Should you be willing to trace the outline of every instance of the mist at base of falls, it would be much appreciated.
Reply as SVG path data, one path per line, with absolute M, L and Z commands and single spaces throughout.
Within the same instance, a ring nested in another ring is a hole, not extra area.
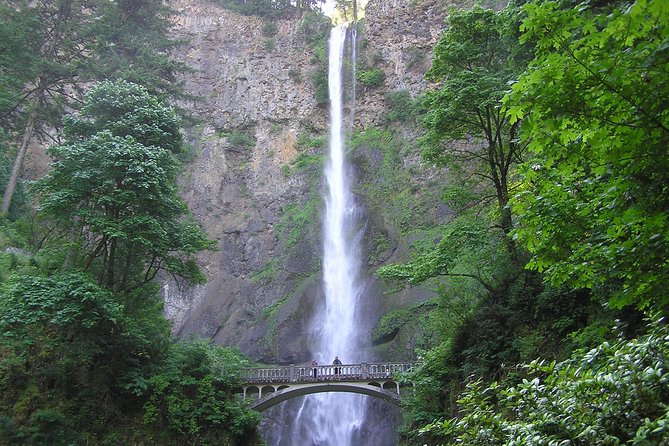
M 295 422 L 300 412 L 310 412 L 312 405 L 308 402 L 318 395 L 309 395 L 284 402 L 263 412 L 263 418 L 260 429 L 267 444 L 273 446 L 327 446 L 335 443 L 333 438 L 327 437 L 327 429 L 321 429 L 318 424 L 308 421 L 304 423 L 304 417 L 300 416 L 303 421 L 299 423 Z M 345 399 L 352 398 L 356 400 L 360 400 L 364 408 L 364 417 L 356 426 L 352 426 L 353 430 L 350 437 L 350 444 L 356 446 L 395 446 L 398 440 L 397 428 L 401 421 L 401 416 L 398 406 L 367 396 L 341 393 L 330 393 L 333 397 L 332 401 L 328 402 L 332 408 L 341 407 L 341 403 L 348 404 L 354 402 L 346 402 Z M 337 411 L 333 410 L 328 417 L 334 421 Z

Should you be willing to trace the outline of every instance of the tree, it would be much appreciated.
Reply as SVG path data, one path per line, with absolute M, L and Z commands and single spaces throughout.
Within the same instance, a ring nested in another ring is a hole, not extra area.
M 9 0 L 3 7 L 8 13 L 6 17 L 11 24 L 5 33 L 0 33 L 0 38 L 7 38 L 11 44 L 0 40 L 0 48 L 22 47 L 21 63 L 8 72 L 31 73 L 31 78 L 21 78 L 21 94 L 0 95 L 0 105 L 5 123 L 10 118 L 21 125 L 20 140 L 9 179 L 4 191 L 0 214 L 7 215 L 29 146 L 34 137 L 49 138 L 46 128 L 57 126 L 64 109 L 77 106 L 84 85 L 93 80 L 125 78 L 143 84 L 153 92 L 174 95 L 180 94 L 181 90 L 174 77 L 175 73 L 185 70 L 185 66 L 172 60 L 168 55 L 175 42 L 166 37 L 170 24 L 169 13 L 164 1 L 50 0 L 29 2 L 22 0 Z M 22 46 L 12 42 L 27 36 Z
M 169 433 L 170 437 L 199 444 L 216 444 L 229 436 L 243 444 L 255 443 L 256 437 L 255 429 L 260 419 L 260 414 L 248 409 L 240 399 L 235 397 L 234 391 L 239 385 L 239 373 L 242 367 L 249 366 L 249 361 L 234 349 L 211 345 L 206 340 L 187 343 L 177 342 L 170 344 L 169 356 L 160 371 L 147 380 L 147 400 L 144 406 L 144 423 L 155 426 L 156 430 Z
M 357 4 L 355 0 L 335 0 L 334 5 L 335 10 L 344 22 L 348 22 L 350 21 L 357 22 Z
M 97 275 L 99 283 L 117 290 L 129 291 L 151 281 L 161 269 L 195 282 L 203 281 L 204 277 L 195 263 L 193 254 L 211 246 L 202 230 L 193 222 L 186 218 L 187 208 L 178 195 L 176 177 L 179 165 L 175 157 L 183 148 L 179 119 L 174 110 L 164 105 L 140 86 L 123 81 L 112 82 L 106 81 L 94 87 L 86 97 L 80 114 L 66 117 L 64 127 L 65 143 L 48 149 L 55 159 L 49 174 L 36 185 L 36 190 L 41 196 L 41 212 L 54 221 L 61 234 L 72 234 L 72 227 L 78 231 L 78 236 L 70 239 L 80 245 L 70 253 L 69 262 Z
M 240 368 L 248 365 L 248 360 L 232 349 L 212 346 L 207 342 L 177 342 L 169 338 L 169 324 L 162 315 L 158 287 L 141 291 L 145 299 L 134 299 L 111 292 L 99 286 L 86 274 L 60 272 L 47 277 L 35 275 L 17 275 L 6 281 L 0 289 L 0 439 L 0 445 L 131 444 L 159 444 L 164 445 L 257 444 L 255 429 L 260 415 L 250 410 L 234 395 Z
M 100 18 L 94 31 L 98 37 L 89 65 L 92 71 L 92 77 L 98 80 L 112 80 L 123 79 L 143 86 L 150 92 L 164 98 L 180 98 L 184 96 L 183 83 L 178 81 L 176 75 L 189 70 L 186 65 L 173 59 L 171 54 L 180 41 L 170 37 L 170 31 L 173 25 L 171 18 L 173 12 L 166 0 L 124 0 L 120 1 L 106 1 L 99 4 L 97 13 Z
M 11 143 L 12 135 L 21 124 L 19 120 L 15 119 L 17 104 L 22 96 L 24 86 L 36 76 L 36 59 L 38 44 L 34 30 L 40 26 L 37 17 L 23 13 L 22 7 L 18 10 L 15 4 L 11 5 L 6 2 L 0 2 L 0 188 L 5 189 L 10 177 L 14 155 Z M 10 208 L 6 209 L 14 215 L 21 200 Z
M 39 17 L 39 27 L 34 30 L 38 37 L 37 54 L 32 56 L 38 58 L 36 76 L 18 99 L 12 110 L 17 111 L 25 110 L 26 115 L 20 143 L 4 193 L 0 215 L 7 215 L 19 177 L 29 144 L 35 132 L 43 121 L 48 119 L 48 113 L 44 113 L 48 104 L 61 102 L 68 94 L 65 90 L 67 83 L 63 80 L 72 80 L 78 70 L 77 64 L 82 60 L 81 53 L 85 52 L 92 37 L 86 33 L 86 26 L 93 17 L 85 13 L 88 1 L 55 0 L 40 2 L 33 6 L 20 1 L 8 3 L 18 14 L 33 14 Z
M 521 160 L 525 146 L 518 141 L 519 121 L 509 122 L 506 106 L 501 102 L 510 81 L 515 80 L 524 68 L 527 61 L 527 51 L 518 44 L 516 33 L 516 11 L 513 7 L 497 12 L 476 7 L 467 11 L 453 11 L 448 18 L 448 27 L 435 47 L 433 64 L 427 75 L 428 80 L 439 83 L 439 88 L 426 94 L 424 104 L 427 110 L 423 123 L 427 131 L 421 142 L 426 147 L 423 153 L 425 159 L 436 164 L 449 166 L 458 165 L 473 169 L 472 176 L 484 180 L 486 188 L 492 186 L 500 214 L 499 223 L 503 232 L 508 236 L 512 228 L 512 217 L 508 204 L 512 166 Z M 514 242 L 507 236 L 506 245 L 513 262 L 518 263 Z M 461 149 L 451 142 L 471 137 L 477 139 Z M 479 146 L 479 138 L 484 143 Z
M 463 214 L 445 227 L 440 241 L 437 246 L 426 251 L 418 253 L 412 261 L 402 264 L 392 264 L 380 268 L 378 274 L 384 278 L 415 285 L 423 283 L 431 279 L 442 276 L 452 279 L 463 278 L 473 280 L 484 290 L 484 294 L 492 294 L 502 276 L 503 265 L 509 262 L 509 257 L 502 248 L 500 253 L 501 240 L 488 230 L 489 221 L 483 218 L 469 214 Z
M 16 113 L 15 109 L 20 102 L 24 87 L 27 83 L 36 77 L 37 63 L 37 56 L 39 48 L 39 43 L 35 31 L 40 25 L 37 16 L 25 13 L 26 3 L 12 2 L 12 4 L 0 1 L 0 127 L 8 131 L 13 129 L 18 122 L 10 118 Z
M 523 117 L 523 139 L 529 142 L 532 157 L 523 168 L 523 189 L 514 200 L 513 207 L 520 218 L 516 234 L 533 255 L 528 267 L 544 273 L 552 283 L 596 290 L 615 307 L 633 304 L 641 308 L 667 305 L 669 301 L 665 288 L 669 275 L 669 103 L 665 100 L 669 95 L 669 9 L 667 3 L 639 0 L 603 5 L 598 3 L 562 8 L 559 2 L 532 3 L 527 6 L 523 40 L 537 39 L 536 56 L 506 102 L 512 122 L 518 117 Z
M 0 333 L 0 404 L 4 425 L 0 421 L 0 444 L 80 444 L 87 433 L 99 432 L 117 417 L 116 408 L 128 402 L 129 392 L 124 388 L 139 376 L 148 374 L 150 364 L 155 363 L 167 346 L 169 327 L 165 320 L 159 321 L 160 313 L 156 311 L 152 321 L 138 324 L 129 318 L 123 305 L 108 291 L 102 289 L 82 273 L 62 273 L 47 277 L 27 275 L 11 277 L 0 291 Z

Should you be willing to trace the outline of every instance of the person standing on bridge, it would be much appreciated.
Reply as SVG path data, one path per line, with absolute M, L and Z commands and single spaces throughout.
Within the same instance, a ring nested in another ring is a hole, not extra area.
M 339 356 L 335 356 L 335 358 L 333 362 L 333 365 L 338 366 L 338 365 L 342 365 L 342 363 L 338 357 Z M 340 375 L 341 368 L 339 367 L 335 367 L 334 370 L 334 374 L 338 377 L 339 373 Z
M 316 379 L 317 379 L 317 368 L 314 368 L 318 366 L 318 364 L 315 359 L 311 361 L 311 366 L 314 367 L 313 370 L 313 378 Z

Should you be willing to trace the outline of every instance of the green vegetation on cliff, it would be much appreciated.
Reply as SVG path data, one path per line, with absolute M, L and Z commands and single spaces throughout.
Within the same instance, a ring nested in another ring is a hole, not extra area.
M 365 202 L 376 218 L 387 220 L 386 230 L 396 228 L 404 235 L 419 228 L 430 228 L 434 223 L 433 216 L 440 198 L 424 191 L 421 179 L 414 178 L 414 174 L 419 171 L 418 166 L 406 167 L 405 158 L 412 156 L 413 149 L 410 142 L 404 140 L 400 134 L 387 129 L 371 129 L 353 133 L 350 143 L 352 162 L 357 166 L 363 179 L 358 187 L 358 192 L 365 196 Z M 393 200 L 387 200 L 392 196 Z
M 306 44 L 312 54 L 310 63 L 314 66 L 309 74 L 314 88 L 314 95 L 318 105 L 322 107 L 327 105 L 328 101 L 328 77 L 327 42 L 332 24 L 329 18 L 320 13 L 311 11 L 305 14 L 299 26 L 300 31 L 303 33 Z

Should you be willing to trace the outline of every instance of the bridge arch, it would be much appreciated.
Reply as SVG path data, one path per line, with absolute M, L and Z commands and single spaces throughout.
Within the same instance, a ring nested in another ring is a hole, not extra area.
M 327 392 L 343 392 L 363 394 L 384 400 L 394 404 L 399 404 L 402 385 L 397 375 L 412 370 L 416 363 L 362 363 L 358 364 L 328 365 L 324 366 L 298 365 L 252 368 L 243 369 L 240 373 L 242 398 L 254 398 L 251 408 L 262 411 L 286 400 L 304 395 Z
M 306 385 L 296 385 L 288 387 L 269 393 L 261 398 L 254 401 L 251 408 L 257 411 L 261 412 L 286 400 L 310 394 L 329 392 L 342 392 L 362 394 L 381 399 L 399 406 L 400 398 L 399 394 L 383 388 L 376 383 L 370 383 L 342 382 L 340 383 L 317 383 Z

